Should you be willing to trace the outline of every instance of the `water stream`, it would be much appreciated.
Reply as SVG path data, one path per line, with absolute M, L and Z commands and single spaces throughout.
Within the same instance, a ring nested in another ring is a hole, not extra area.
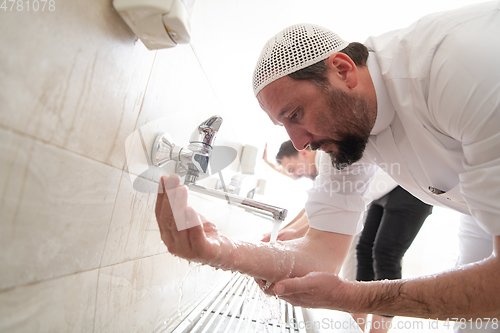
M 273 227 L 271 234 L 270 241 L 270 243 L 275 243 L 277 239 L 278 234 L 280 229 L 281 223 L 281 221 L 274 221 L 273 224 L 274 224 Z

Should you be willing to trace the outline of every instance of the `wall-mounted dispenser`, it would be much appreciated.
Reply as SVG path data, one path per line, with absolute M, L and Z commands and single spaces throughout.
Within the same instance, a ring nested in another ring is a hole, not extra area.
M 186 44 L 190 42 L 190 31 L 189 14 L 182 0 L 113 0 L 113 6 L 118 12 L 134 33 L 144 44 L 150 50 L 174 47 L 178 44 Z

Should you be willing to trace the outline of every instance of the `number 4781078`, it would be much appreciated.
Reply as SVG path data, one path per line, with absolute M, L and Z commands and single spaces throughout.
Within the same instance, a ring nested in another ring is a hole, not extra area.
M 46 10 L 51 11 L 55 11 L 55 0 L 3 0 L 1 5 L 0 10 L 7 11 L 44 11 Z

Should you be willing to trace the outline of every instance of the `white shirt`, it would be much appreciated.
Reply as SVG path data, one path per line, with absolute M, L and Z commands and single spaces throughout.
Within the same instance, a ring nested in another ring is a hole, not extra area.
M 321 161 L 321 156 L 325 154 L 327 154 L 322 151 L 317 150 L 315 155 L 315 159 L 314 164 L 315 162 L 316 167 L 318 170 L 319 172 L 319 168 Z
M 427 16 L 407 28 L 370 38 L 365 44 L 371 52 L 367 64 L 376 90 L 378 109 L 377 119 L 362 160 L 341 172 L 332 168 L 327 154 L 323 157 L 315 188 L 310 191 L 306 208 L 311 227 L 321 230 L 350 234 L 361 231 L 361 216 L 370 200 L 368 196 L 368 185 L 379 167 L 385 171 L 403 187 L 424 202 L 449 207 L 474 217 L 480 226 L 493 235 L 500 235 L 500 64 L 500 2 L 491 2 Z

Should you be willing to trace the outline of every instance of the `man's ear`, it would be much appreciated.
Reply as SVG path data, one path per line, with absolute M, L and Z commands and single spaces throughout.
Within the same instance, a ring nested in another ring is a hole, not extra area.
M 327 67 L 333 74 L 336 79 L 340 80 L 346 84 L 348 88 L 353 89 L 358 85 L 358 78 L 357 67 L 350 57 L 343 53 L 339 52 L 337 53 L 333 53 L 326 61 Z

